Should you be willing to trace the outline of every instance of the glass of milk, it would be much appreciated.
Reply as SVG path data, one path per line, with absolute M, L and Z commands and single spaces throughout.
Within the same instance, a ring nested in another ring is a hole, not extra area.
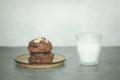
M 96 65 L 98 63 L 98 59 L 100 52 L 101 44 L 102 34 L 96 33 L 78 33 L 77 35 L 76 33 L 77 44 L 77 48 L 79 59 L 80 64 L 87 65 Z

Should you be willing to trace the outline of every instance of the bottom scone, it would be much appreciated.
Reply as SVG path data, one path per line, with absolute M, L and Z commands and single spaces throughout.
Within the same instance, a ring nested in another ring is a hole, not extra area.
M 54 54 L 50 53 L 35 53 L 37 54 L 32 53 L 35 55 L 30 55 L 29 60 L 30 63 L 32 64 L 36 63 L 37 64 L 50 63 L 53 61 Z

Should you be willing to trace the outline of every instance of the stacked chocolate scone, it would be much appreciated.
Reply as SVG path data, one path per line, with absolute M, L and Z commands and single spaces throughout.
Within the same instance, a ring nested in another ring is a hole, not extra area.
M 52 45 L 50 41 L 43 37 L 39 37 L 29 42 L 28 49 L 30 52 L 30 56 L 28 60 L 29 60 L 29 63 L 34 64 L 35 63 L 39 64 L 46 63 L 51 63 L 53 61 L 54 53 L 53 55 L 51 51 L 52 49 Z

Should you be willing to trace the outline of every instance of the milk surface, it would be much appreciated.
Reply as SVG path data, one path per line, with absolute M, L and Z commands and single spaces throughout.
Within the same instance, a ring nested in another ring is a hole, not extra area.
M 82 39 L 78 41 L 77 46 L 78 53 L 80 62 L 91 63 L 97 63 L 98 58 L 100 50 L 100 42 L 97 41 L 93 39 L 91 40 L 92 39 L 88 40 L 82 40 Z

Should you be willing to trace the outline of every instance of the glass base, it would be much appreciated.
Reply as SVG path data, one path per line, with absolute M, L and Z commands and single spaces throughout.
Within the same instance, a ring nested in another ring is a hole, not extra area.
M 81 65 L 97 65 L 99 63 L 95 62 L 80 62 Z

